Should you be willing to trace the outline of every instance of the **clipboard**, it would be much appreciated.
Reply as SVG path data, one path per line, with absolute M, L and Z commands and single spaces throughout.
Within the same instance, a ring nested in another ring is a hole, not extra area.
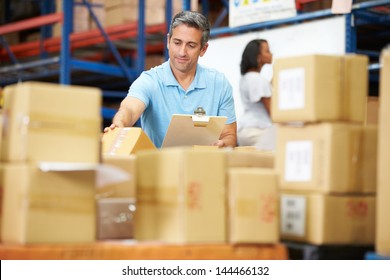
M 161 147 L 163 148 L 168 147 L 203 145 L 210 145 L 218 140 L 227 121 L 227 117 L 223 116 L 190 115 L 180 114 L 173 114 Z

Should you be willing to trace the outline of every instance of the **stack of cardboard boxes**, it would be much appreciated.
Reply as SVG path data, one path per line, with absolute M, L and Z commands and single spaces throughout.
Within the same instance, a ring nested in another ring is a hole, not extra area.
M 377 127 L 365 125 L 367 91 L 368 87 L 367 68 L 368 60 L 366 56 L 354 55 L 335 56 L 327 55 L 306 55 L 308 56 L 281 58 L 275 62 L 274 91 L 272 103 L 272 120 L 278 124 L 275 167 L 279 175 L 279 184 L 281 191 L 281 237 L 285 240 L 301 241 L 312 244 L 341 244 L 345 245 L 358 244 L 374 244 L 375 231 L 376 173 Z
M 100 162 L 101 94 L 100 89 L 85 87 L 69 86 L 32 82 L 27 82 L 8 86 L 4 90 L 5 97 L 1 149 L 1 170 L 0 175 L 2 192 L 1 207 L 1 238 L 3 243 L 15 243 L 19 244 L 91 242 L 95 240 L 95 166 Z
M 273 169 L 274 165 L 274 154 L 256 151 L 240 150 L 225 150 L 209 146 L 202 146 L 163 148 L 158 150 L 150 145 L 150 140 L 137 128 L 121 128 L 109 132 L 103 136 L 103 161 L 112 160 L 118 161 L 120 157 L 127 157 L 130 153 L 134 156 L 135 166 L 133 172 L 136 187 L 134 191 L 135 195 L 133 228 L 134 232 L 134 239 L 138 241 L 152 241 L 183 244 L 194 243 L 263 243 L 270 244 L 279 242 L 279 196 L 276 173 Z M 115 226 L 112 222 L 111 229 Z

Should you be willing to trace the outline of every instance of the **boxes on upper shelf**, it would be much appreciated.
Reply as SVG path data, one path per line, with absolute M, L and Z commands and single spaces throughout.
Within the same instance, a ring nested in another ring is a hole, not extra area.
M 280 201 L 281 209 L 281 236 L 282 240 L 300 241 L 318 245 L 333 245 L 337 244 L 350 245 L 374 244 L 375 240 L 375 220 L 376 198 L 374 195 L 341 195 L 306 193 L 298 193 L 282 192 Z
M 306 55 L 302 56 L 280 58 L 275 60 L 274 69 L 273 91 L 272 104 L 272 120 L 275 122 L 298 122 L 335 121 L 340 120 L 344 121 L 363 122 L 365 119 L 365 109 L 368 90 L 368 57 L 361 55 L 346 55 L 342 56 L 322 55 Z
M 100 112 L 101 106 L 101 89 L 90 87 L 63 85 L 39 82 L 25 82 L 7 86 L 4 90 L 5 97 L 4 108 L 4 121 L 1 158 L 5 162 L 28 161 L 32 162 L 41 161 L 74 162 L 85 162 L 96 163 L 100 162 L 101 116 Z
M 325 193 L 374 193 L 376 182 L 376 159 L 377 135 L 378 131 L 376 126 L 367 126 L 349 123 L 338 122 L 330 123 L 308 124 L 300 126 L 278 125 L 277 149 L 275 167 L 279 173 L 280 189 L 286 190 L 315 191 Z

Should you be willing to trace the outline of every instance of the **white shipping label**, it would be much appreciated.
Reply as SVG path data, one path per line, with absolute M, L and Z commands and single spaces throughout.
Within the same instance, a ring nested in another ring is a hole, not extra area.
M 308 140 L 301 141 L 290 141 L 286 143 L 285 162 L 285 172 L 284 177 L 285 181 L 302 182 L 309 182 L 312 178 L 312 168 L 313 146 L 313 142 Z
M 306 213 L 306 200 L 304 196 L 292 195 L 281 195 L 281 233 L 284 234 L 291 235 L 299 237 L 305 237 Z
M 278 102 L 278 106 L 279 110 L 286 110 L 303 109 L 305 106 L 305 72 L 304 68 L 294 68 L 280 71 L 278 75 L 278 96 L 279 94 Z

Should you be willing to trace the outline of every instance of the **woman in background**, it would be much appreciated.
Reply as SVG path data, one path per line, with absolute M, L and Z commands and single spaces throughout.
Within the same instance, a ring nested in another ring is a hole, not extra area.
M 238 146 L 255 146 L 263 150 L 272 150 L 273 143 L 264 144 L 264 137 L 269 138 L 268 132 L 273 130 L 273 125 L 270 116 L 270 106 L 272 91 L 271 83 L 264 77 L 259 74 L 264 65 L 272 63 L 272 55 L 267 41 L 263 39 L 256 39 L 249 42 L 244 49 L 240 65 L 241 76 L 239 86 L 243 109 L 243 114 L 238 120 Z

